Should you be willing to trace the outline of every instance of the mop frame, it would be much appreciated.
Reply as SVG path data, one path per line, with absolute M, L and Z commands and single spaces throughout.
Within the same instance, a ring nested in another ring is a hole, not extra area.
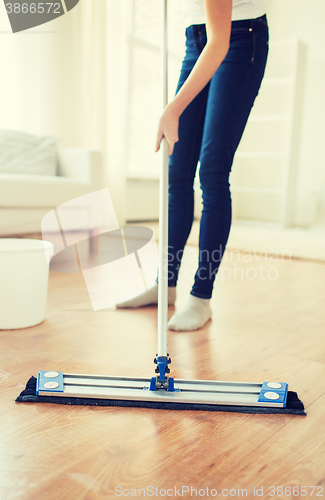
M 209 405 L 220 405 L 274 407 L 285 408 L 287 399 L 288 384 L 275 382 L 253 383 L 224 381 L 190 380 L 174 379 L 174 391 L 169 391 L 165 389 L 150 390 L 151 379 L 78 374 L 64 374 L 60 372 L 51 372 L 39 371 L 37 379 L 36 392 L 37 396 L 51 396 L 73 398 L 82 398 L 143 401 L 157 403 L 175 403 Z
M 158 294 L 158 320 L 157 353 L 154 361 L 157 366 L 155 370 L 157 375 L 149 379 L 145 378 L 112 377 L 96 375 L 74 374 L 65 374 L 55 371 L 39 371 L 37 377 L 36 396 L 53 396 L 65 398 L 87 398 L 156 403 L 177 403 L 205 405 L 217 405 L 285 408 L 288 394 L 288 384 L 283 382 L 270 382 L 256 383 L 198 380 L 190 380 L 174 379 L 168 376 L 170 360 L 167 350 L 168 335 L 168 255 L 164 251 L 168 238 L 168 145 L 165 139 L 162 139 L 162 161 L 160 183 L 159 214 L 159 271 Z M 167 0 L 162 0 L 163 6 L 162 54 L 163 96 L 163 110 L 167 104 L 168 98 Z

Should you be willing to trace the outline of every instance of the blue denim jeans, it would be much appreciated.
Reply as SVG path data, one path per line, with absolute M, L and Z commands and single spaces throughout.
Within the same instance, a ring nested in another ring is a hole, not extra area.
M 179 123 L 179 139 L 169 160 L 169 249 L 168 282 L 170 286 L 176 286 L 183 251 L 193 223 L 194 205 L 194 194 L 193 185 L 198 162 L 201 161 L 199 174 L 203 200 L 203 209 L 200 223 L 198 268 L 191 294 L 201 298 L 211 298 L 214 280 L 224 253 L 231 225 L 231 199 L 229 185 L 229 177 L 235 152 L 241 138 L 264 74 L 268 51 L 268 28 L 266 16 L 257 19 L 232 21 L 230 45 L 228 53 L 209 83 L 182 113 Z M 206 43 L 206 30 L 204 25 L 191 25 L 186 30 L 186 51 L 176 93 L 185 82 Z

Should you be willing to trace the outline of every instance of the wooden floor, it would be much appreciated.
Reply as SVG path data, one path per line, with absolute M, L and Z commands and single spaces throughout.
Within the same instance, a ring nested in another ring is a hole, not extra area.
M 254 489 L 265 498 L 319 498 L 325 495 L 325 265 L 317 262 L 275 259 L 228 252 L 221 268 L 213 297 L 213 319 L 200 331 L 188 333 L 170 332 L 169 341 L 173 375 L 178 378 L 230 380 L 256 382 L 267 380 L 286 381 L 299 395 L 307 409 L 308 417 L 285 415 L 261 415 L 120 408 L 86 407 L 43 404 L 20 404 L 13 402 L 29 378 L 41 369 L 69 372 L 150 377 L 153 373 L 153 358 L 156 352 L 157 311 L 152 307 L 131 311 L 109 309 L 93 312 L 82 275 L 50 274 L 47 318 L 44 323 L 28 329 L 0 332 L 1 349 L 0 356 L 1 421 L 0 434 L 0 500 L 30 499 L 35 500 L 98 500 L 114 498 L 141 497 L 168 498 L 211 498 L 211 493 L 222 498 L 257 498 Z M 188 247 L 178 289 L 177 307 L 182 307 L 189 293 L 196 260 L 194 247 Z

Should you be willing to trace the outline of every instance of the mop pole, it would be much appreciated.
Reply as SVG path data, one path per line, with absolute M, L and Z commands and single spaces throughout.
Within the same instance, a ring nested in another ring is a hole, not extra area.
M 162 141 L 162 160 L 160 182 L 159 211 L 159 268 L 158 291 L 158 337 L 157 354 L 158 366 L 160 370 L 160 381 L 165 378 L 165 370 L 168 374 L 167 363 L 167 348 L 168 294 L 168 146 L 167 142 L 164 138 Z M 166 107 L 168 98 L 168 77 L 167 30 L 167 0 L 162 0 L 163 6 L 162 47 L 162 58 L 163 102 L 163 109 Z

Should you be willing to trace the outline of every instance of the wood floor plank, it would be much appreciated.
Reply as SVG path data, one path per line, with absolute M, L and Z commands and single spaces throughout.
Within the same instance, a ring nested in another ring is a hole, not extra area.
M 169 332 L 169 343 L 173 375 L 178 378 L 250 381 L 279 380 L 288 382 L 291 389 L 297 391 L 307 408 L 308 417 L 285 415 L 255 415 L 185 411 L 165 411 L 136 408 L 103 408 L 42 404 L 16 404 L 14 400 L 30 376 L 43 369 L 67 372 L 150 377 L 153 371 L 153 358 L 156 352 L 157 312 L 155 307 L 127 311 L 111 308 L 93 312 L 82 275 L 51 273 L 46 321 L 40 325 L 26 329 L 0 332 L 0 386 L 1 408 L 0 461 L 0 500 L 97 500 L 116 498 L 114 486 L 137 490 L 152 485 L 158 489 L 191 486 L 195 488 L 248 488 L 248 498 L 254 498 L 253 487 L 285 485 L 322 485 L 324 481 L 325 361 L 324 325 L 325 265 L 297 260 L 263 261 L 264 271 L 277 267 L 277 279 L 250 278 L 251 269 L 259 270 L 261 259 L 244 260 L 244 254 L 235 253 L 222 265 L 230 270 L 230 279 L 217 280 L 212 302 L 213 318 L 200 332 Z M 190 289 L 197 251 L 189 248 L 186 252 L 178 293 L 176 309 L 185 304 Z M 182 498 L 193 498 L 188 491 Z M 276 498 L 298 498 L 283 495 Z
M 301 420 L 293 419 L 289 422 L 250 456 L 246 458 L 236 470 L 225 475 L 219 483 L 220 488 L 231 484 L 234 488 L 252 484 L 259 488 L 263 486 L 265 495 L 273 493 L 273 487 L 289 486 L 287 493 L 279 494 L 275 497 L 292 498 L 309 498 L 313 496 L 317 498 L 325 496 L 325 436 L 324 432 L 325 412 L 325 394 L 308 407 L 308 418 Z M 300 495 L 294 495 L 293 486 L 303 486 L 307 486 L 308 495 L 304 495 L 304 491 L 300 491 Z M 311 496 L 312 486 L 318 487 Z M 322 429 L 321 433 L 316 429 Z

